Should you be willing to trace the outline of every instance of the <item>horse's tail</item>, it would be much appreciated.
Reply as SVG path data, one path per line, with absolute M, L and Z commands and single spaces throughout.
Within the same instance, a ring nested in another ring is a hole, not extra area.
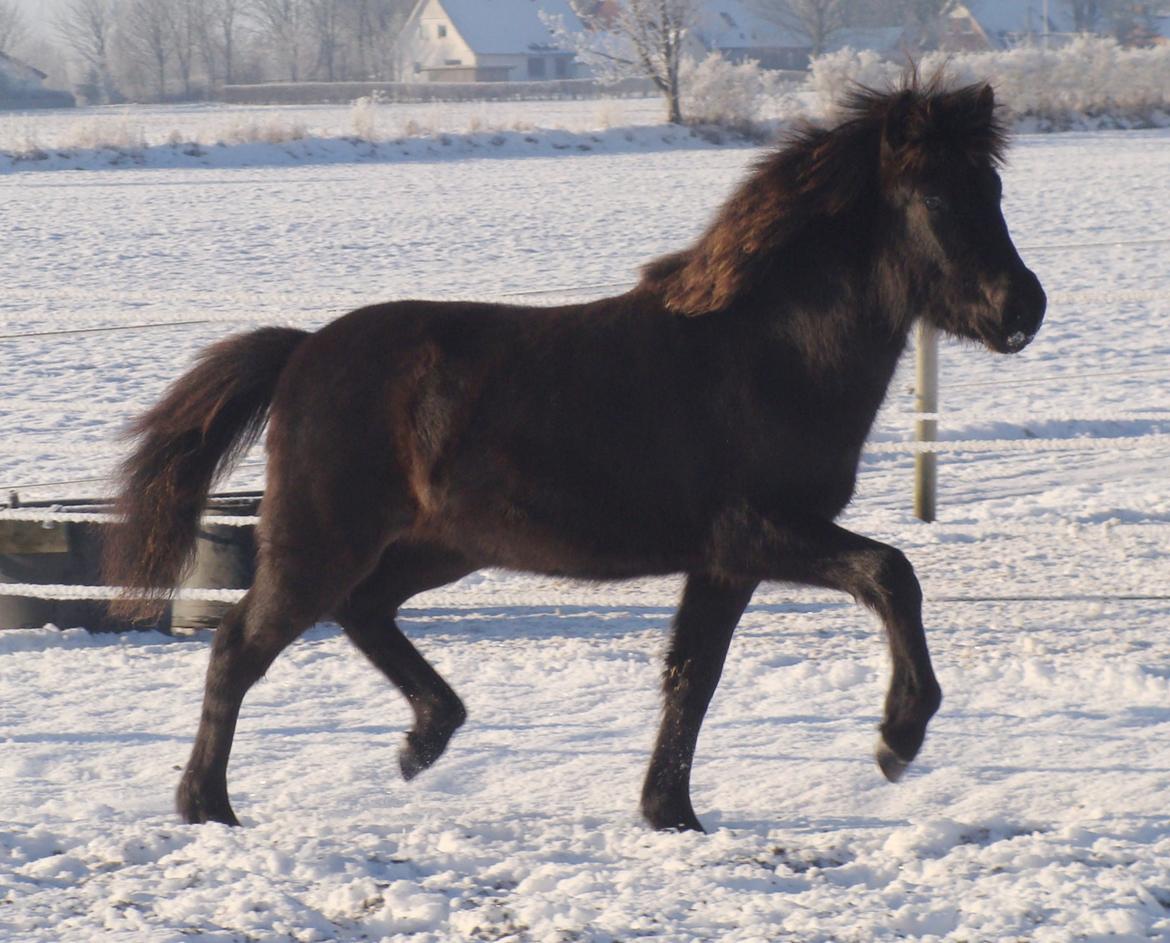
M 124 588 L 121 596 L 110 605 L 113 614 L 136 619 L 158 616 L 194 551 L 199 520 L 213 482 L 255 443 L 263 429 L 280 374 L 307 332 L 295 329 L 272 327 L 238 335 L 207 348 L 194 367 L 172 385 L 160 402 L 134 422 L 125 435 L 138 443 L 121 468 L 121 492 L 115 508 L 124 521 L 113 527 L 104 549 L 103 569 L 106 583 Z

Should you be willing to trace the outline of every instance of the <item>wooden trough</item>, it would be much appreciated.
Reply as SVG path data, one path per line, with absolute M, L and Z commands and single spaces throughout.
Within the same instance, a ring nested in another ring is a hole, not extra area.
M 62 599 L 6 594 L 4 584 L 66 585 L 80 589 L 101 585 L 100 561 L 102 542 L 112 508 L 104 501 L 88 499 L 19 503 L 21 510 L 56 512 L 69 517 L 69 521 L 5 519 L 0 513 L 0 628 L 37 628 L 50 624 L 64 628 L 81 626 L 96 632 L 151 628 L 166 632 L 214 628 L 230 603 L 215 601 L 179 600 L 168 606 L 156 622 L 129 624 L 110 615 L 106 601 L 97 599 Z M 180 588 L 221 589 L 247 589 L 254 576 L 255 546 L 254 527 L 213 523 L 200 526 L 194 562 Z M 218 516 L 254 517 L 258 512 L 261 495 L 257 491 L 213 496 L 206 512 Z M 89 513 L 95 517 L 93 523 L 83 520 Z

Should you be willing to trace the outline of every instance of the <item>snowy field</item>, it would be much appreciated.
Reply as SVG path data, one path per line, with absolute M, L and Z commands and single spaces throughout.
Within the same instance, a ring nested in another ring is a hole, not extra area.
M 0 941 L 615 941 L 1170 940 L 1170 442 L 1170 251 L 1164 226 L 1170 194 L 1170 132 L 1020 137 L 1005 175 L 1007 220 L 1051 297 L 1048 321 L 1033 347 L 1011 359 L 951 343 L 943 351 L 942 435 L 951 441 L 998 440 L 941 456 L 940 522 L 924 526 L 910 516 L 911 456 L 889 450 L 910 430 L 909 371 L 890 390 L 846 525 L 904 548 L 920 572 L 934 659 L 946 697 L 918 762 L 899 786 L 886 784 L 870 757 L 886 682 L 884 644 L 875 621 L 844 598 L 782 586 L 763 586 L 743 621 L 698 748 L 693 797 L 709 836 L 654 834 L 637 821 L 637 796 L 656 721 L 659 667 L 677 581 L 590 586 L 490 572 L 414 600 L 403 625 L 467 702 L 471 718 L 436 768 L 409 785 L 398 779 L 395 753 L 408 708 L 332 627 L 320 625 L 282 657 L 245 703 L 229 781 L 244 830 L 179 825 L 170 800 L 196 724 L 208 639 L 41 630 L 0 632 Z M 271 322 L 317 325 L 358 303 L 397 296 L 582 298 L 629 283 L 640 263 L 692 237 L 757 153 L 730 148 L 374 164 L 7 174 L 0 181 L 6 247 L 0 265 L 0 484 L 30 499 L 103 493 L 120 422 L 155 398 L 201 346 L 236 329 Z M 133 331 L 16 335 L 196 321 Z M 260 467 L 248 464 L 228 484 L 259 485 Z
M 260 106 L 210 103 L 185 105 L 138 105 L 89 107 L 48 112 L 0 112 L 0 150 L 20 149 L 31 141 L 43 147 L 90 147 L 94 139 L 115 140 L 120 139 L 152 145 L 166 143 L 174 134 L 183 140 L 208 144 L 238 136 L 242 129 L 271 127 L 301 127 L 308 136 L 340 137 L 368 130 L 355 127 L 354 108 L 346 105 Z M 376 137 L 426 132 L 462 133 L 485 129 L 562 129 L 576 132 L 659 123 L 665 119 L 665 104 L 657 97 L 546 101 L 397 103 L 381 105 L 374 109 Z

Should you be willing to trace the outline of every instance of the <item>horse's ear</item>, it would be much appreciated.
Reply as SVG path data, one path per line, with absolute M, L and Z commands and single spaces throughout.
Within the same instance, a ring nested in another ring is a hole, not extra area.
M 883 165 L 905 148 L 912 138 L 912 127 L 916 117 L 915 112 L 917 103 L 915 94 L 910 90 L 904 90 L 892 98 L 884 116 L 881 143 Z
M 989 123 L 994 119 L 995 106 L 996 106 L 995 96 L 993 87 L 988 83 L 984 83 L 979 90 L 977 98 L 977 106 L 980 118 Z

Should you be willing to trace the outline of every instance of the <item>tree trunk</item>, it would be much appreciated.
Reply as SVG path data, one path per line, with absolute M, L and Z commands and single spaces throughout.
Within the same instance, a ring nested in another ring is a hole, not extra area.
M 666 94 L 668 105 L 668 119 L 671 124 L 682 124 L 683 121 L 680 104 L 680 98 L 677 75 L 671 85 Z

